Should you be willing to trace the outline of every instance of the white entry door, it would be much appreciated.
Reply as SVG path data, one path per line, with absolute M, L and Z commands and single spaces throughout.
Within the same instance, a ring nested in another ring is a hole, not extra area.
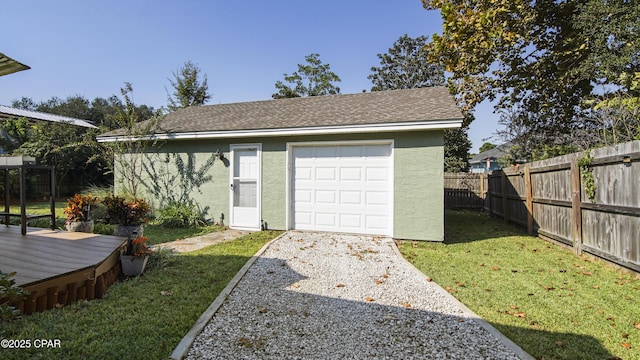
M 388 143 L 374 144 L 347 143 L 326 145 L 320 143 L 309 145 L 295 145 L 292 149 L 292 182 L 291 187 L 292 229 L 387 235 L 393 235 L 393 196 L 392 145 Z
M 231 145 L 231 172 L 230 197 L 231 211 L 230 226 L 235 228 L 260 229 L 260 176 L 261 172 L 260 165 L 260 144 L 251 144 L 249 145 Z

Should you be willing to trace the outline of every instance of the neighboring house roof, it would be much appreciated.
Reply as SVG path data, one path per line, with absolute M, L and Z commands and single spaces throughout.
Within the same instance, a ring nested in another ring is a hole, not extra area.
M 498 159 L 505 156 L 509 155 L 507 151 L 514 145 L 510 142 L 497 146 L 494 148 L 478 154 L 473 156 L 469 162 L 470 164 L 479 163 L 485 162 L 488 158 L 493 158 Z
M 463 117 L 454 100 L 445 87 L 410 89 L 341 95 L 319 96 L 188 107 L 165 115 L 160 124 L 162 130 L 156 134 L 155 138 L 204 138 L 236 136 L 266 136 L 295 135 L 348 132 L 387 131 L 455 128 L 461 126 Z M 98 141 L 117 141 L 126 133 L 120 129 L 100 135 Z
M 22 117 L 26 118 L 30 120 L 40 120 L 54 122 L 58 122 L 67 123 L 78 126 L 90 128 L 98 128 L 87 121 L 79 119 L 45 113 L 13 108 L 5 106 L 0 105 L 0 118 L 9 118 Z
M 30 67 L 19 62 L 7 56 L 0 52 L 0 76 L 6 75 L 20 71 L 30 69 Z

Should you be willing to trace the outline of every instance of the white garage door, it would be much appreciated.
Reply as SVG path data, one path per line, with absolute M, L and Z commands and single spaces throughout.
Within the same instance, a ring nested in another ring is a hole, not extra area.
M 388 235 L 392 235 L 392 177 L 391 144 L 378 144 L 315 146 L 294 146 L 292 151 L 293 167 L 292 195 L 293 229 Z

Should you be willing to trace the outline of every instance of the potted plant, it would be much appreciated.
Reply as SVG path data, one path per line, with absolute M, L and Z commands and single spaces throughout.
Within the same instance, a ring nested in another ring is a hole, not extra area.
M 90 220 L 90 215 L 91 207 L 95 205 L 98 201 L 98 198 L 94 197 L 90 194 L 85 196 L 80 194 L 75 194 L 74 197 L 67 199 L 67 205 L 63 210 L 66 217 L 65 227 L 67 231 L 82 232 L 92 233 L 94 228 L 94 224 L 93 220 Z
M 123 274 L 129 276 L 136 276 L 143 273 L 147 263 L 149 256 L 152 252 L 151 248 L 149 248 L 147 244 L 148 238 L 141 235 L 134 234 L 134 237 L 130 237 L 121 249 L 121 254 L 120 258 Z
M 101 202 L 106 206 L 107 217 L 110 223 L 115 225 L 114 230 L 114 235 L 131 238 L 133 234 L 143 235 L 143 225 L 148 219 L 151 212 L 151 205 L 143 199 L 130 199 L 120 196 L 111 195 L 104 198 Z

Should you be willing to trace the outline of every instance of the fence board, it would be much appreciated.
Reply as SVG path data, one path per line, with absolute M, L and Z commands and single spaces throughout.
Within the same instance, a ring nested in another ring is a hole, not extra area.
M 533 214 L 536 230 L 540 229 L 555 236 L 563 239 L 567 243 L 572 243 L 571 208 L 554 206 L 545 204 L 535 203 L 533 206 L 534 210 Z
M 484 203 L 486 196 L 486 186 L 484 186 L 485 176 L 481 174 L 453 173 L 445 173 L 444 178 L 445 204 L 445 208 L 467 208 L 480 209 L 484 207 Z

